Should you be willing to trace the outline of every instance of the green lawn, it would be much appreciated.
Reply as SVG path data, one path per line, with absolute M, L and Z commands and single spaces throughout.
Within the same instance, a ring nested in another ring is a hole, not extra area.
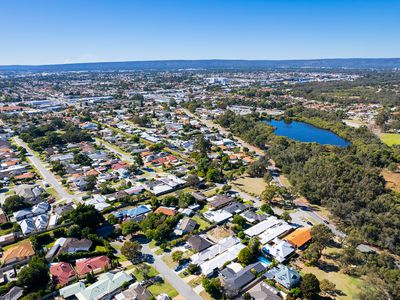
M 191 218 L 196 221 L 199 225 L 199 229 L 202 230 L 207 229 L 211 224 L 207 222 L 198 216 L 195 216 Z
M 165 283 L 160 284 L 156 284 L 152 285 L 147 288 L 153 295 L 154 296 L 156 296 L 160 294 L 166 294 L 171 298 L 177 297 L 179 293 L 166 281 L 163 282 Z
M 380 135 L 381 140 L 386 144 L 390 146 L 395 145 L 400 145 L 400 134 L 384 133 Z
M 156 242 L 157 241 L 153 240 L 149 243 L 149 248 L 152 249 L 156 247 Z
M 133 270 L 133 275 L 136 277 L 137 281 L 142 281 L 143 279 L 143 275 L 140 270 L 140 265 L 137 265 L 135 268 L 134 272 Z M 149 277 L 151 277 L 155 276 L 159 274 L 157 270 L 153 267 L 149 265 L 150 267 Z

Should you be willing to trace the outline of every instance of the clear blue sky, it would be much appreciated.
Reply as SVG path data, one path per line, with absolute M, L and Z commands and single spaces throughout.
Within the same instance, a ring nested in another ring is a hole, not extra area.
M 180 59 L 274 59 L 360 57 L 400 57 L 400 1 L 368 1 L 344 0 L 340 1 L 322 0 L 317 1 L 285 0 L 268 1 L 234 0 L 79 0 L 0 0 L 0 65 L 19 64 L 46 64 L 75 62 Z

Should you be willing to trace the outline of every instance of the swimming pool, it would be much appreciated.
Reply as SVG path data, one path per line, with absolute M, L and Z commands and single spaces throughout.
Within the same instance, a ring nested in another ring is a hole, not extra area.
M 269 265 L 271 264 L 271 261 L 266 258 L 262 256 L 260 256 L 258 257 L 258 261 L 259 261 L 264 264 L 268 266 Z

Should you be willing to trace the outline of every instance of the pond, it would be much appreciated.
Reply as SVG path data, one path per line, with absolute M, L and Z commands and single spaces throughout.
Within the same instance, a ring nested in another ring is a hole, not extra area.
M 331 145 L 341 147 L 345 147 L 351 144 L 349 142 L 330 131 L 319 128 L 307 123 L 303 122 L 293 121 L 288 123 L 283 120 L 272 120 L 270 121 L 264 121 L 265 123 L 270 125 L 274 127 L 275 129 L 274 133 L 279 136 L 284 136 L 297 141 L 304 142 L 315 142 L 324 145 Z

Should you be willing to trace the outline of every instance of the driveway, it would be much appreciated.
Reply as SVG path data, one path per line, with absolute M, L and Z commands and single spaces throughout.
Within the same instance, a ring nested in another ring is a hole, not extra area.
M 142 244 L 142 253 L 153 255 L 154 259 L 153 265 L 161 275 L 163 277 L 178 291 L 181 296 L 188 300 L 203 300 L 203 298 L 201 297 L 186 283 L 171 269 L 162 261 L 161 257 L 157 255 L 149 248 L 148 244 Z

